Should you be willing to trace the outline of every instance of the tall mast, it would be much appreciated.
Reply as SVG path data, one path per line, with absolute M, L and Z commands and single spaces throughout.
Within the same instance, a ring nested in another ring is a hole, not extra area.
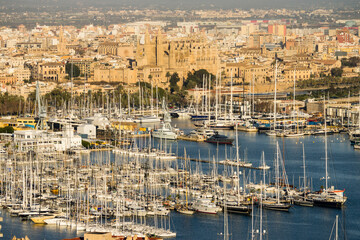
M 255 77 L 253 72 L 252 85 L 252 89 L 251 104 L 252 102 L 251 110 L 252 108 L 251 112 L 252 112 L 251 116 L 255 115 L 254 114 L 254 104 L 255 96 L 254 98 L 255 84 Z
M 216 85 L 215 83 L 216 88 L 215 95 L 215 103 L 216 101 L 215 108 L 215 119 L 217 122 L 218 112 L 218 75 L 216 79 Z
M 296 81 L 295 83 L 296 75 L 296 68 L 295 66 L 294 72 L 294 76 L 293 77 L 294 81 L 293 96 L 293 113 L 295 110 L 295 97 L 296 91 L 295 93 Z
M 209 113 L 208 106 L 207 101 L 208 103 L 208 96 L 207 91 L 208 87 L 207 89 L 208 81 L 208 76 L 205 76 L 204 81 L 205 82 L 204 85 L 204 89 L 203 96 L 205 105 L 204 110 L 205 108 L 205 112 Z
M 119 112 L 120 116 L 122 117 L 122 95 L 120 92 L 119 99 L 119 109 L 120 107 Z
M 156 115 L 158 118 L 159 114 L 159 109 L 158 106 L 159 108 L 158 101 L 158 97 L 159 99 L 158 92 L 158 86 L 156 83 L 156 110 L 157 114 Z
M 127 95 L 128 103 L 128 114 L 130 118 L 131 110 L 130 112 L 131 107 L 130 102 L 130 97 L 129 88 L 128 91 Z
M 335 240 L 338 240 L 338 215 L 336 215 L 336 227 L 335 236 Z
M 231 81 L 230 90 L 231 94 L 230 99 L 230 121 L 232 121 L 233 117 L 232 118 L 233 110 L 233 82 L 232 69 L 231 71 Z
M 237 174 L 238 178 L 237 180 L 238 188 L 237 186 L 238 197 L 240 200 L 240 180 L 239 165 L 240 161 L 239 163 L 239 156 L 238 139 L 238 124 L 236 124 L 235 134 L 236 142 L 236 158 L 237 170 Z
M 263 179 L 264 189 L 265 187 L 266 182 L 265 179 L 266 181 L 266 177 L 265 166 L 266 166 L 265 161 L 265 155 L 263 150 L 262 153 L 262 158 L 263 164 L 262 162 L 263 166 Z
M 275 65 L 275 86 L 274 101 L 274 132 L 276 129 L 276 106 L 277 90 L 277 64 L 278 60 L 276 58 Z
M 326 116 L 326 112 L 325 95 L 324 97 L 324 118 L 325 134 L 325 186 L 326 192 L 328 189 L 328 160 L 327 143 L 327 127 Z
M 226 181 L 224 184 L 224 199 L 223 203 L 224 209 L 224 240 L 229 240 L 228 223 L 228 216 L 226 202 Z M 226 169 L 224 172 L 224 180 L 226 177 Z
M 37 116 L 38 118 L 38 122 L 36 126 L 36 129 L 43 130 L 45 130 L 46 126 L 45 123 L 45 119 L 47 114 L 46 111 L 46 107 L 45 109 L 41 102 L 41 97 L 40 90 L 39 81 L 37 81 L 36 88 L 36 99 L 38 107 L 38 112 Z
M 219 110 L 219 114 L 221 117 L 222 111 L 221 105 L 222 101 L 221 90 L 222 81 L 221 77 L 222 79 L 222 73 L 220 70 L 219 84 L 219 88 L 218 95 L 219 93 L 218 102 L 220 107 Z
M 202 90 L 202 96 L 201 94 L 202 98 L 201 96 L 202 102 L 202 112 L 204 116 L 205 112 L 205 75 L 203 74 Z
M 87 71 L 85 70 L 84 85 L 84 91 L 83 102 L 84 100 L 83 105 L 83 113 L 84 115 L 82 116 L 86 117 L 86 103 L 85 105 L 86 99 L 86 89 L 87 75 Z
M 72 118 L 73 108 L 73 63 L 71 63 L 71 72 L 70 76 L 71 82 L 71 102 L 70 107 L 71 105 L 70 113 L 71 111 L 71 116 Z
M 211 116 L 211 105 L 210 107 L 211 101 L 211 94 L 210 96 L 211 92 L 211 75 L 209 75 L 209 85 L 208 83 L 209 87 L 208 85 L 209 90 L 208 99 L 208 120 L 210 124 Z
M 359 101 L 358 114 L 358 118 L 359 130 L 360 128 L 360 90 L 359 93 Z
M 295 90 L 295 86 L 296 82 L 295 84 L 296 72 L 296 67 L 294 67 L 294 71 L 293 78 L 294 82 L 293 91 L 293 122 L 295 122 L 295 118 L 294 113 L 295 115 L 295 94 L 296 94 Z M 296 121 L 296 126 L 298 126 L 298 121 Z M 298 131 L 297 132 L 298 134 Z
M 276 167 L 275 171 L 276 171 L 275 177 L 276 177 L 275 181 L 276 185 L 276 193 L 277 201 L 278 205 L 280 203 L 279 192 L 279 176 L 280 178 L 279 173 L 279 145 L 277 141 L 276 145 L 277 143 L 276 158 Z
M 154 116 L 153 111 L 153 85 L 151 81 L 151 102 L 150 100 L 151 104 L 151 116 Z
M 140 78 L 138 84 L 139 82 L 139 102 L 140 114 L 142 110 L 141 103 L 141 89 Z
M 261 186 L 261 188 L 260 203 L 260 232 L 259 230 L 260 234 L 260 238 L 258 239 L 262 240 L 263 231 L 262 228 L 263 227 L 262 224 L 262 219 L 263 221 L 262 216 L 263 218 L 262 213 L 262 207 L 263 195 L 263 191 L 262 193 L 263 188 Z M 264 185 L 265 186 L 265 183 L 264 181 Z M 261 184 L 262 186 L 262 181 Z M 264 187 L 264 189 L 266 188 Z
M 304 183 L 304 192 L 306 189 L 306 174 L 305 161 L 305 157 L 304 142 L 303 145 L 303 175 L 304 181 L 303 179 Z
M 254 240 L 254 214 L 251 214 L 251 230 L 252 228 L 251 233 L 251 240 Z M 253 202 L 253 196 L 251 199 L 251 205 L 252 209 L 254 209 Z

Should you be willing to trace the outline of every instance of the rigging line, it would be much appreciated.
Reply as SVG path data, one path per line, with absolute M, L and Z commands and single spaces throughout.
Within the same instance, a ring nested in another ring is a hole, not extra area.
M 336 170 L 335 172 L 334 168 L 333 153 L 331 145 L 331 141 L 328 141 L 328 147 L 330 154 L 329 153 L 330 157 L 329 159 L 328 157 L 328 160 L 331 164 L 332 170 L 334 176 L 335 186 L 337 186 Z M 329 161 L 330 158 L 331 161 Z
M 333 224 L 332 229 L 330 235 L 329 240 L 331 240 L 331 239 L 334 229 L 336 223 L 336 219 Z

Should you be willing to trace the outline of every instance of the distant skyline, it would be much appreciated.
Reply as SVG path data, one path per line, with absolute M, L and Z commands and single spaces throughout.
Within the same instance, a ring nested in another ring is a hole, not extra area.
M 70 8 L 99 7 L 103 8 L 120 7 L 149 8 L 168 9 L 220 9 L 239 8 L 243 9 L 258 8 L 285 8 L 300 9 L 329 8 L 345 8 L 360 7 L 360 0 L 280 0 L 201 0 L 194 1 L 192 0 L 100 0 L 38 0 L 0 0 L 1 7 L 11 7 L 15 9 L 28 8 L 38 8 L 44 6 L 55 6 L 59 8 Z

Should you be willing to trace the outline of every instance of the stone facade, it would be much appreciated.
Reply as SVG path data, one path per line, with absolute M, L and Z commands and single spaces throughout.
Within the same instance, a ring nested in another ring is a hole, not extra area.
M 48 81 L 61 82 L 65 80 L 65 63 L 57 62 L 49 62 L 47 63 L 39 63 L 38 66 L 38 72 L 37 70 L 39 80 Z
M 138 75 L 141 81 L 148 81 L 148 77 L 150 74 L 155 82 L 166 82 L 166 72 L 172 73 L 177 72 L 180 77 L 185 77 L 187 73 L 194 70 L 205 69 L 211 73 L 216 74 L 219 70 L 220 64 L 220 60 L 216 46 L 207 41 L 204 36 L 200 36 L 188 38 L 172 40 L 168 40 L 164 38 L 160 30 L 157 35 L 150 39 L 150 34 L 146 31 L 145 38 L 145 43 L 141 44 L 138 42 L 136 54 L 136 60 L 139 68 Z

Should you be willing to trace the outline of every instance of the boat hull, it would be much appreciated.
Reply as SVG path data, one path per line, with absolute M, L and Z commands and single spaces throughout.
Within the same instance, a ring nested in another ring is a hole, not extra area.
M 176 134 L 172 135 L 156 134 L 153 133 L 152 137 L 153 136 L 155 138 L 164 139 L 175 140 L 177 139 L 177 135 Z
M 301 200 L 294 200 L 294 204 L 299 206 L 308 207 L 313 207 L 314 205 L 315 204 L 311 201 Z
M 263 208 L 265 209 L 277 211 L 284 211 L 288 212 L 291 206 L 290 204 L 280 204 L 282 205 L 274 204 L 263 204 Z
M 319 199 L 314 199 L 313 201 L 315 206 L 323 207 L 336 208 L 342 208 L 344 206 L 344 202 L 338 201 L 330 201 Z
M 221 141 L 209 140 L 205 140 L 205 142 L 219 144 L 227 144 L 232 145 L 233 143 L 233 141 L 232 140 L 226 141 Z
M 54 216 L 43 216 L 39 217 L 36 217 L 30 218 L 33 223 L 38 224 L 45 224 L 45 221 L 44 220 L 48 219 L 52 219 L 56 217 Z
M 241 206 L 231 205 L 227 205 L 226 208 L 228 212 L 238 214 L 250 215 L 252 211 L 252 209 L 246 206 L 243 206 L 239 205 Z

